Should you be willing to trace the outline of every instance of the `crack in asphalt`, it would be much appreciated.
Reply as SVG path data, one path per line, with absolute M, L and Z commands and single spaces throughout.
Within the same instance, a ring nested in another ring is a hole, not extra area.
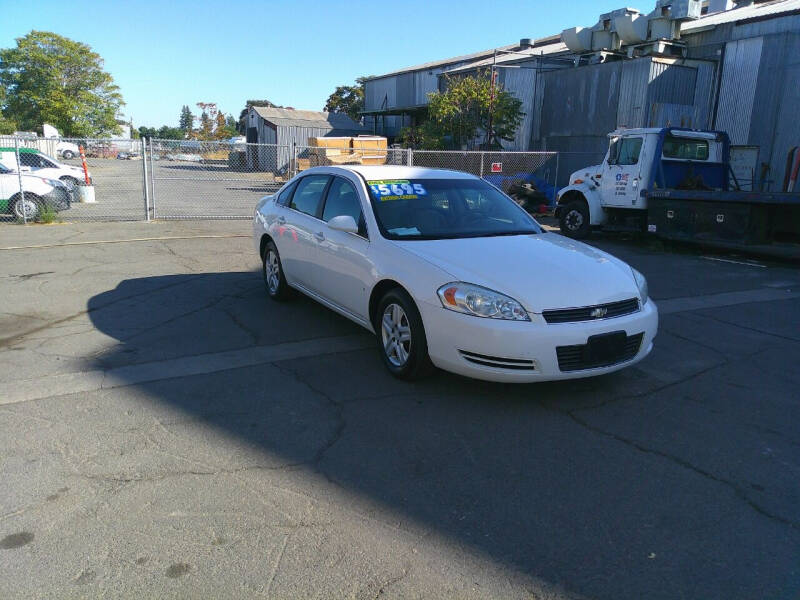
M 53 326 L 68 322 L 82 316 L 104 309 L 117 303 L 135 298 L 180 285 L 184 285 L 188 282 L 198 278 L 202 275 L 189 276 L 189 279 L 167 284 L 166 285 L 112 300 L 104 304 L 88 308 L 87 309 L 49 322 L 43 325 L 21 333 L 3 338 L 0 338 L 0 348 L 9 346 L 17 341 L 30 335 L 49 328 Z
M 764 508 L 748 497 L 744 489 L 735 482 L 718 476 L 697 466 L 682 458 L 654 448 L 650 448 L 634 440 L 590 424 L 590 423 L 577 415 L 572 411 L 556 411 L 567 416 L 574 422 L 583 428 L 594 433 L 617 441 L 646 454 L 658 456 L 695 473 L 707 479 L 724 485 L 732 490 L 739 499 L 743 501 L 755 511 L 768 519 L 795 529 L 800 529 L 800 523 L 773 513 Z

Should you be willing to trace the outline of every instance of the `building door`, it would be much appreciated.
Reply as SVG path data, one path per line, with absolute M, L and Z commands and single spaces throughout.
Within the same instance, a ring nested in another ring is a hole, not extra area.
M 247 146 L 250 157 L 250 169 L 254 171 L 259 171 L 259 147 Z M 248 127 L 246 133 L 246 142 L 249 144 L 258 144 L 258 131 L 256 127 Z

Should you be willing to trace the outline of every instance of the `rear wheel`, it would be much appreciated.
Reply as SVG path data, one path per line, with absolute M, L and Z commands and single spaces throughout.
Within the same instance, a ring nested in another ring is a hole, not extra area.
M 61 155 L 63 159 L 67 159 L 68 160 L 74 158 L 75 154 L 70 150 L 65 150 Z
M 24 202 L 20 194 L 16 195 L 11 201 L 11 211 L 17 219 L 21 220 L 34 221 L 40 212 L 41 200 L 36 194 L 24 193 Z
M 588 206 L 584 200 L 572 200 L 562 207 L 560 214 L 560 229 L 563 234 L 574 239 L 582 239 L 588 236 L 590 229 L 590 218 Z
M 291 289 L 286 281 L 282 267 L 279 254 L 274 242 L 270 241 L 265 246 L 262 258 L 262 274 L 267 292 L 271 299 L 278 301 L 283 301 L 288 299 L 291 295 Z
M 418 379 L 430 374 L 434 369 L 429 357 L 426 336 L 421 317 L 413 300 L 407 292 L 399 287 L 386 293 L 379 303 L 375 318 L 375 326 L 378 348 L 385 365 L 391 374 L 399 379 L 410 380 Z

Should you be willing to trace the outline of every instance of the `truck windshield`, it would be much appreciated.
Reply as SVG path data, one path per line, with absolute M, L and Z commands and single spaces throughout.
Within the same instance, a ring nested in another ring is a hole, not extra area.
M 367 181 L 375 217 L 384 238 L 398 240 L 420 240 L 536 234 L 541 232 L 540 227 L 532 217 L 508 197 L 486 182 L 478 179 L 451 178 L 447 179 L 414 179 Z

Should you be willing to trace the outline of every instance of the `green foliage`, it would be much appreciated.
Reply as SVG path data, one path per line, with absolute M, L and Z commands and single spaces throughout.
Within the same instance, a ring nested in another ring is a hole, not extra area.
M 193 130 L 193 126 L 195 118 L 188 105 L 184 105 L 181 110 L 179 118 L 179 129 L 188 134 Z
M 335 90 L 328 98 L 323 110 L 329 112 L 348 114 L 354 121 L 359 122 L 361 118 L 360 112 L 364 109 L 364 84 L 367 78 L 361 77 L 356 80 L 356 85 L 352 86 L 337 86 Z
M 6 118 L 3 114 L 2 110 L 5 105 L 6 91 L 4 84 L 0 83 L 0 135 L 7 134 L 11 134 L 17 129 L 17 125 L 13 120 Z
M 50 224 L 59 221 L 58 214 L 53 207 L 47 204 L 39 206 L 39 211 L 36 217 L 36 221 L 43 224 Z
M 170 139 L 180 140 L 185 139 L 185 132 L 181 129 L 165 125 L 157 129 L 152 127 L 147 127 L 143 126 L 138 129 L 139 136 L 143 138 Z
M 502 149 L 502 141 L 512 141 L 524 115 L 521 110 L 522 102 L 496 84 L 492 90 L 491 78 L 486 73 L 480 73 L 476 76 L 456 77 L 445 77 L 446 91 L 429 93 L 428 119 L 413 131 L 408 128 L 400 135 L 404 144 L 422 148 L 437 149 L 443 148 L 472 149 L 477 145 L 491 149 Z M 491 139 L 485 142 L 491 127 Z
M 239 135 L 246 135 L 246 127 L 247 129 L 246 119 L 247 113 L 252 106 L 261 107 L 284 108 L 283 106 L 277 105 L 266 99 L 260 100 L 247 100 L 245 108 L 240 113 L 237 125 Z
M 124 103 L 111 75 L 104 71 L 102 58 L 87 45 L 50 32 L 33 31 L 17 40 L 17 47 L 0 50 L 0 86 L 4 88 L 5 100 L 0 101 L 4 120 L 11 121 L 22 130 L 36 130 L 44 123 L 50 123 L 68 137 L 98 137 L 119 133 L 116 117 Z

